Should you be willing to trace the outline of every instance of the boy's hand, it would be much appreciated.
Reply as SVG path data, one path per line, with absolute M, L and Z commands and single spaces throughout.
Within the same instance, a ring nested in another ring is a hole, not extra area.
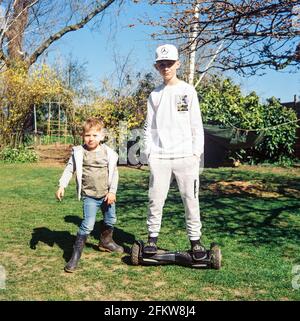
M 108 192 L 105 197 L 104 201 L 107 202 L 108 205 L 110 205 L 114 203 L 115 201 L 116 203 L 116 195 L 114 193 Z
M 63 187 L 59 187 L 59 188 L 56 193 L 56 195 L 55 193 L 57 199 L 60 201 L 61 201 L 64 196 L 64 189 Z

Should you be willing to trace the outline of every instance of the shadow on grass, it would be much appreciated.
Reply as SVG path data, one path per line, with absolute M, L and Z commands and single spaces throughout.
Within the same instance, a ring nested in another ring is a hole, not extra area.
M 45 227 L 41 227 L 33 229 L 32 236 L 30 243 L 30 248 L 35 250 L 39 242 L 43 242 L 49 246 L 52 247 L 56 244 L 62 249 L 63 253 L 63 257 L 67 263 L 71 257 L 76 236 L 67 231 L 53 231 Z M 128 254 L 130 253 L 131 246 L 126 245 L 125 243 L 133 244 L 135 240 L 134 235 L 126 232 L 121 229 L 114 227 L 114 239 L 116 243 L 124 247 L 124 251 Z M 65 222 L 73 223 L 79 227 L 81 223 L 81 220 L 78 216 L 69 215 L 65 217 Z M 99 240 L 100 236 L 100 222 L 96 222 L 93 230 L 91 236 Z M 92 248 L 97 251 L 99 251 L 97 245 L 90 243 L 88 238 L 85 246 Z
M 224 193 L 220 192 L 216 194 L 208 190 L 204 191 L 200 195 L 200 202 L 202 229 L 203 236 L 208 239 L 212 240 L 216 239 L 220 242 L 223 237 L 231 237 L 237 239 L 240 243 L 257 246 L 265 244 L 277 246 L 281 246 L 289 242 L 300 243 L 299 223 L 299 216 L 300 200 L 290 195 L 277 198 L 260 197 L 241 192 L 236 194 L 227 194 L 228 188 Z M 161 238 L 164 238 L 164 230 L 168 232 L 170 238 L 179 231 L 185 232 L 185 222 L 184 207 L 178 190 L 175 187 L 170 189 L 163 211 Z M 137 198 L 143 206 L 142 211 L 138 206 L 130 209 L 128 204 L 119 204 L 119 210 L 126 213 L 127 221 L 127 225 L 136 225 L 137 230 L 142 226 L 146 226 L 146 215 L 140 215 L 140 212 L 147 209 L 147 204 L 141 202 L 144 198 L 139 191 L 138 194 L 136 188 L 128 186 L 125 193 L 130 198 Z
M 30 248 L 34 250 L 35 250 L 39 242 L 45 243 L 46 244 L 52 248 L 55 244 L 59 246 L 63 251 L 63 258 L 67 261 L 71 258 L 73 247 L 73 245 L 75 241 L 76 236 L 71 235 L 71 233 L 67 231 L 53 231 L 46 227 L 40 227 L 38 228 L 34 228 L 32 233 L 32 237 L 30 241 Z
M 134 243 L 135 239 L 134 235 L 123 230 L 117 227 L 114 227 L 113 238 L 116 243 L 122 246 L 123 246 L 125 253 L 130 253 L 130 247 L 127 246 L 126 243 L 130 245 Z M 66 216 L 65 217 L 65 222 L 71 223 L 75 224 L 79 228 L 82 221 L 80 217 L 73 215 L 68 215 Z M 90 235 L 94 237 L 95 239 L 100 240 L 100 225 L 102 221 L 98 221 L 100 222 L 96 222 L 93 230 Z
M 260 245 L 283 246 L 289 242 L 300 244 L 300 219 L 299 215 L 300 199 L 295 196 L 300 189 L 299 178 L 295 177 L 283 177 L 276 175 L 262 173 L 224 170 L 217 171 L 207 171 L 201 179 L 200 206 L 201 210 L 202 230 L 204 237 L 211 239 L 217 239 L 220 244 L 222 239 L 227 237 L 234 238 L 240 243 L 258 246 Z M 132 173 L 123 176 L 118 193 L 118 209 L 123 226 L 128 227 L 130 234 L 122 229 L 115 227 L 114 238 L 116 242 L 124 247 L 126 253 L 130 254 L 130 248 L 135 240 L 134 234 L 140 235 L 142 230 L 146 230 L 146 222 L 148 202 L 148 174 Z M 168 234 L 165 238 L 172 238 L 179 231 L 185 231 L 184 207 L 175 183 L 171 188 L 164 208 L 162 237 L 165 230 Z M 55 243 L 64 251 L 63 257 L 66 261 L 71 257 L 75 236 L 66 231 L 52 231 L 45 227 L 33 229 L 30 246 L 33 250 L 40 241 L 52 247 Z M 225 191 L 219 191 L 215 193 L 208 189 L 209 184 L 225 181 L 253 181 L 259 180 L 271 191 L 279 192 L 281 197 L 272 197 L 254 196 L 241 190 L 237 194 L 227 186 Z M 79 227 L 81 223 L 81 218 L 74 215 L 66 215 L 65 222 L 71 223 Z M 95 239 L 99 240 L 100 232 L 100 222 L 96 222 L 94 229 L 91 234 Z M 87 246 L 98 250 L 96 245 L 87 242 Z M 294 189 L 291 193 L 289 189 Z
M 200 198 L 201 218 L 203 227 L 202 231 L 204 236 L 211 239 L 216 237 L 220 240 L 224 237 L 236 238 L 240 243 L 258 246 L 265 244 L 273 246 L 283 246 L 289 242 L 299 244 L 300 240 L 300 210 L 300 199 L 298 195 L 300 190 L 300 181 L 298 176 L 283 176 L 279 174 L 245 171 L 222 169 L 207 171 L 201 178 L 201 187 Z M 121 213 L 126 213 L 127 224 L 132 225 L 136 224 L 138 229 L 147 222 L 145 213 L 148 204 L 147 191 L 147 174 L 140 177 L 126 177 L 126 182 L 120 190 L 119 201 L 119 209 Z M 170 189 L 163 212 L 162 222 L 169 235 L 185 229 L 184 209 L 175 182 Z M 258 195 L 254 195 L 242 189 L 236 189 L 240 185 L 232 186 L 225 186 L 224 191 L 213 192 L 209 189 L 209 185 L 221 182 L 249 182 L 259 183 Z
M 300 243 L 299 222 L 296 221 L 299 214 L 300 201 L 295 199 L 273 199 L 244 196 L 242 195 L 221 195 L 217 196 L 213 195 L 207 195 L 203 197 L 202 211 L 203 209 L 202 219 L 204 227 L 209 233 L 216 234 L 220 236 L 231 236 L 239 239 L 239 242 L 256 245 L 266 244 L 273 245 L 283 245 L 289 241 Z

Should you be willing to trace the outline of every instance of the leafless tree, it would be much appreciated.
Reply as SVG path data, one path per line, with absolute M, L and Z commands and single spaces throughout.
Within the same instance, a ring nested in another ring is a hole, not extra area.
M 18 60 L 22 60 L 29 66 L 35 63 L 40 56 L 55 42 L 70 32 L 83 28 L 87 24 L 96 17 L 100 20 L 113 3 L 118 4 L 122 3 L 122 0 L 87 0 L 83 1 L 79 0 L 0 0 L 0 60 L 2 64 L 7 66 L 13 61 Z
M 169 10 L 169 15 L 148 21 L 149 24 L 161 27 L 161 31 L 153 37 L 160 40 L 176 41 L 182 43 L 182 52 L 190 51 L 194 45 L 194 50 L 201 51 L 203 59 L 209 61 L 215 56 L 217 48 L 221 48 L 213 64 L 209 64 L 207 69 L 216 68 L 223 70 L 234 70 L 243 74 L 254 74 L 267 67 L 280 70 L 289 66 L 296 70 L 300 68 L 300 0 L 192 0 L 152 0 L 152 5 L 163 7 Z M 191 38 L 191 33 L 196 31 L 196 35 Z M 203 65 L 198 71 L 204 72 Z M 195 8 L 200 11 L 195 16 Z

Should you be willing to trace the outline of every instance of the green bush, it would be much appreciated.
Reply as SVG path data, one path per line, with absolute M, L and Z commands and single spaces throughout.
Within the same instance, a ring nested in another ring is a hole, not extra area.
M 297 118 L 296 114 L 292 109 L 282 106 L 278 100 L 273 97 L 267 100 L 265 104 L 260 103 L 259 98 L 255 92 L 251 92 L 249 95 L 243 96 L 240 87 L 236 85 L 229 79 L 221 79 L 217 77 L 213 77 L 210 81 L 200 87 L 198 92 L 203 119 L 205 124 L 217 125 L 232 128 L 238 128 L 248 130 L 257 130 L 256 133 L 262 133 L 264 137 L 263 141 L 250 149 L 234 151 L 229 153 L 231 157 L 251 164 L 264 162 L 282 164 L 286 165 L 292 162 L 296 138 Z
M 0 158 L 3 162 L 10 163 L 30 163 L 37 162 L 38 160 L 38 156 L 34 150 L 24 147 L 17 148 L 5 147 L 0 153 Z
M 266 127 L 264 140 L 257 146 L 253 152 L 253 158 L 258 160 L 261 159 L 268 159 L 278 163 L 286 164 L 293 155 L 296 137 L 297 119 L 296 113 L 291 109 L 281 105 L 279 101 L 273 97 L 268 99 L 262 112 L 262 116 L 264 123 L 263 125 L 265 129 Z

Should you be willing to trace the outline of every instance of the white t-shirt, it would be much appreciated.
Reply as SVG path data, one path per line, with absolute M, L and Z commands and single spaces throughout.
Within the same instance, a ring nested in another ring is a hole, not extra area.
M 204 144 L 204 136 L 202 119 L 197 94 L 194 87 L 183 81 L 179 81 L 176 85 L 160 85 L 150 94 L 147 105 L 147 116 L 145 126 L 145 154 L 158 158 L 172 158 L 185 157 L 195 155 L 199 157 L 203 154 Z

